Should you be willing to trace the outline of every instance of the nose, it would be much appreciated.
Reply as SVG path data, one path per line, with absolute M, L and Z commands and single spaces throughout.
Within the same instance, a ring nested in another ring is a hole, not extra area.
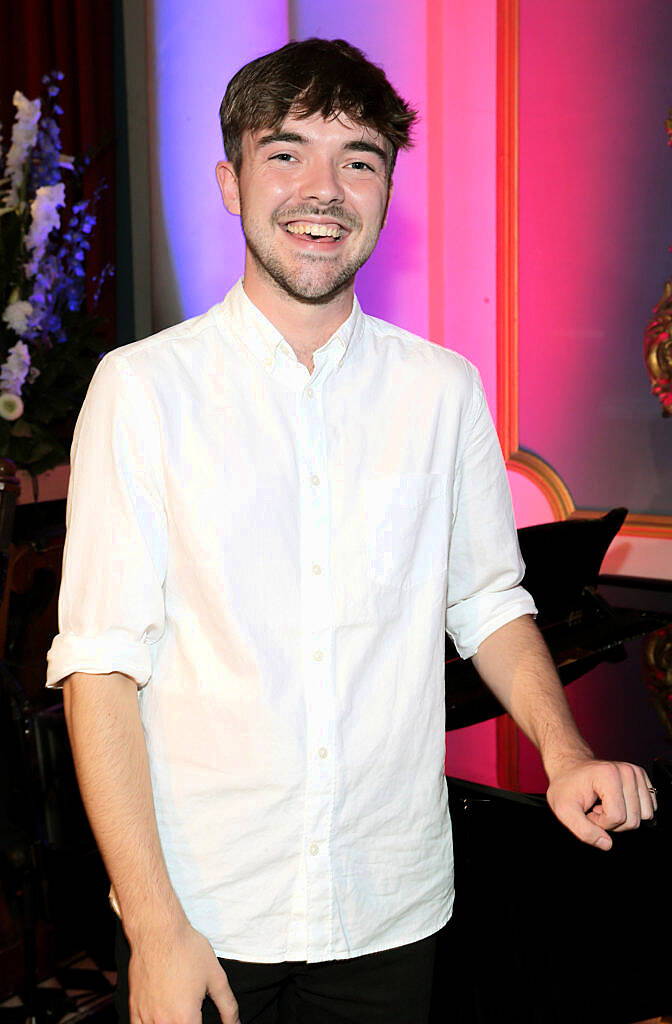
M 329 205 L 344 202 L 344 191 L 336 168 L 331 160 L 327 158 L 316 158 L 307 164 L 301 184 L 302 198 L 306 200 L 312 200 L 323 205 Z

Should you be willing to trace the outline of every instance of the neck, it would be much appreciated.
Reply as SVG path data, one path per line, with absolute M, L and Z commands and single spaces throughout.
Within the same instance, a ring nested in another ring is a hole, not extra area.
M 247 296 L 276 328 L 294 351 L 298 359 L 313 373 L 313 353 L 328 341 L 349 316 L 352 311 L 354 287 L 352 282 L 325 303 L 304 302 L 289 295 L 274 282 L 272 287 L 262 285 L 256 276 L 248 273 L 247 269 L 242 283 Z

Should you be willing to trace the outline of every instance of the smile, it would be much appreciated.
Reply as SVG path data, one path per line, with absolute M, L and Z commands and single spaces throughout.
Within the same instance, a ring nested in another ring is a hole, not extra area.
M 298 221 L 294 221 L 284 225 L 286 231 L 293 235 L 300 235 L 307 236 L 313 239 L 319 239 L 326 238 L 334 240 L 338 240 L 342 237 L 344 230 L 340 225 L 333 223 L 329 224 Z

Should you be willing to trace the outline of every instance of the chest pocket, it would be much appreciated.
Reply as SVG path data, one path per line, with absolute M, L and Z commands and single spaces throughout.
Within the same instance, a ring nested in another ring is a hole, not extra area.
M 410 587 L 418 584 L 432 576 L 444 574 L 447 570 L 449 511 L 447 505 L 447 474 L 404 474 L 369 479 L 364 482 L 364 491 L 368 566 L 371 579 L 380 586 Z

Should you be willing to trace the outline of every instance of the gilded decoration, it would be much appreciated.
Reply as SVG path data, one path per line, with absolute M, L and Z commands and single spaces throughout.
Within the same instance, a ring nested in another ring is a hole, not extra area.
M 661 299 L 654 309 L 653 314 L 646 327 L 644 339 L 644 354 L 647 370 L 652 383 L 652 392 L 662 404 L 662 416 L 669 417 L 672 413 L 672 278 L 666 284 Z M 672 109 L 665 122 L 668 139 L 668 143 L 672 148 Z
M 651 634 L 647 639 L 643 648 L 644 679 L 652 701 L 668 734 L 672 739 L 672 626 L 667 626 Z
M 672 279 L 666 283 L 661 300 L 654 309 L 654 313 L 646 328 L 644 342 L 645 363 L 652 383 L 651 391 L 661 403 L 663 417 L 672 416 Z

